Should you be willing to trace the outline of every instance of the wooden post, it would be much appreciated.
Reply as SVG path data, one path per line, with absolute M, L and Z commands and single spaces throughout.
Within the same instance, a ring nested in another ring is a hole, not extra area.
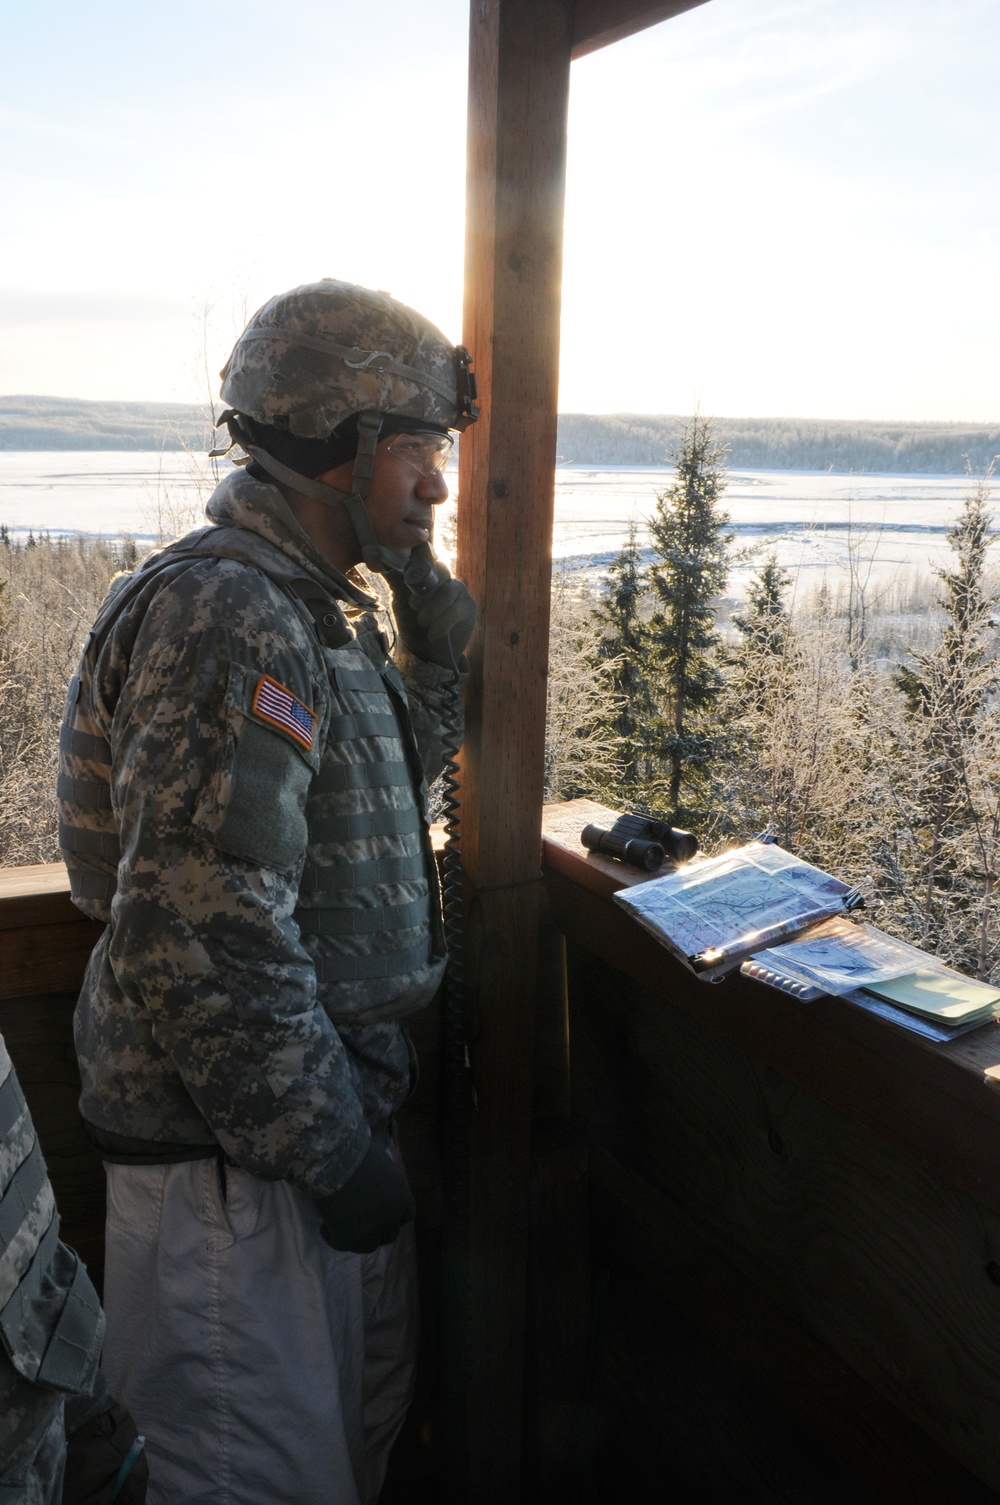
M 526 1258 L 530 1204 L 529 1163 L 551 556 L 567 107 L 573 27 L 572 0 L 471 0 L 468 190 L 464 338 L 474 357 L 484 417 L 462 437 L 457 566 L 479 603 L 463 769 L 463 866 L 477 892 L 468 929 L 468 966 L 473 1066 L 478 1103 L 473 1132 L 470 1269 L 472 1337 L 467 1416 L 472 1498 L 477 1505 L 506 1504 L 519 1498 Z

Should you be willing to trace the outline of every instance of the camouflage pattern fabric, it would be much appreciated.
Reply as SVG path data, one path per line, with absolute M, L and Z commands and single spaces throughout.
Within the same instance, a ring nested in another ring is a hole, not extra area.
M 89 1395 L 95 1386 L 104 1323 L 98 1299 L 78 1257 L 58 1239 L 58 1216 L 32 1120 L 4 1043 L 0 1035 L 0 1347 L 0 1505 L 43 1505 L 60 1498 L 65 1452 L 64 1403 L 67 1395 Z
M 330 278 L 275 296 L 254 314 L 222 371 L 221 395 L 234 409 L 262 422 L 281 426 L 300 438 L 326 438 L 343 419 L 362 411 L 397 414 L 453 427 L 465 427 L 457 389 L 454 346 L 423 316 L 384 294 Z
M 84 1118 L 99 1132 L 176 1158 L 220 1146 L 238 1166 L 265 1179 L 286 1179 L 316 1198 L 337 1191 L 366 1155 L 372 1127 L 385 1122 L 410 1094 L 414 1064 L 403 1017 L 430 1001 L 444 972 L 444 951 L 437 880 L 425 819 L 426 779 L 440 767 L 443 717 L 461 692 L 460 676 L 402 655 L 394 665 L 368 596 L 326 562 L 273 488 L 239 472 L 223 481 L 208 505 L 213 525 L 153 557 L 120 591 L 86 650 L 68 699 L 60 748 L 61 837 L 77 904 L 111 923 L 92 955 L 75 1020 Z M 323 644 L 316 622 L 343 621 L 338 599 L 353 617 L 335 647 Z

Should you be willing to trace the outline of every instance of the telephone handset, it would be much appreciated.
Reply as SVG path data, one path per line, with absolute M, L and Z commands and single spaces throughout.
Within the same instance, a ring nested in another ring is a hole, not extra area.
M 418 545 L 412 549 L 408 563 L 402 574 L 403 583 L 410 592 L 419 597 L 427 595 L 437 588 L 440 582 L 436 559 L 429 541 Z

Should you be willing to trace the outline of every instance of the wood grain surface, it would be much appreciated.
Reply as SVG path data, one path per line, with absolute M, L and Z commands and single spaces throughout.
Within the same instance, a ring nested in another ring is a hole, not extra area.
M 103 927 L 89 919 L 71 904 L 66 868 L 61 863 L 0 870 L 0 1000 L 78 990 L 86 963 Z
M 637 1498 L 675 1498 L 661 1481 L 669 1476 L 678 1498 L 746 1505 L 826 1505 L 906 1501 L 911 1505 L 987 1505 L 998 1497 L 886 1399 L 781 1304 L 774 1301 L 733 1263 L 730 1248 L 716 1248 L 673 1198 L 595 1146 L 591 1152 L 590 1196 L 596 1237 L 593 1258 L 605 1281 L 601 1374 L 601 1423 L 612 1441 L 600 1452 L 601 1475 L 610 1487 L 594 1498 L 610 1498 L 611 1487 Z
M 540 830 L 543 781 L 567 115 L 573 8 L 569 0 L 478 0 L 471 10 L 464 339 L 474 358 L 483 416 L 461 439 L 457 567 L 478 603 L 462 770 L 463 864 L 475 894 L 466 937 L 472 1016 L 471 1055 L 478 1099 L 473 1136 L 471 1268 L 473 1338 L 468 1367 L 468 1425 L 472 1472 L 471 1497 L 482 1505 L 518 1499 L 520 1484 L 525 1281 L 528 1238 L 532 1055 L 540 898 Z
M 574 10 L 573 55 L 575 59 L 702 4 L 705 0 L 576 0 Z

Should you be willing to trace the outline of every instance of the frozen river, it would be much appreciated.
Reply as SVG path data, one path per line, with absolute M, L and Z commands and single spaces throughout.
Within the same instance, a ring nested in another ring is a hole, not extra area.
M 852 547 L 883 576 L 923 570 L 944 560 L 947 534 L 970 485 L 962 476 L 884 475 L 733 471 L 725 496 L 738 548 L 752 550 L 751 559 L 774 549 L 781 563 L 818 582 L 824 571 L 833 575 L 843 568 Z M 0 452 L 0 520 L 14 537 L 25 538 L 28 531 L 116 536 L 125 532 L 148 541 L 180 531 L 198 520 L 203 500 L 213 485 L 210 461 L 180 452 Z M 647 467 L 606 469 L 575 465 L 556 470 L 554 557 L 601 571 L 622 545 L 632 516 L 638 521 L 640 540 L 647 538 L 644 522 L 655 506 L 656 492 L 670 484 L 670 470 Z M 753 564 L 745 563 L 736 571 L 736 586 Z

